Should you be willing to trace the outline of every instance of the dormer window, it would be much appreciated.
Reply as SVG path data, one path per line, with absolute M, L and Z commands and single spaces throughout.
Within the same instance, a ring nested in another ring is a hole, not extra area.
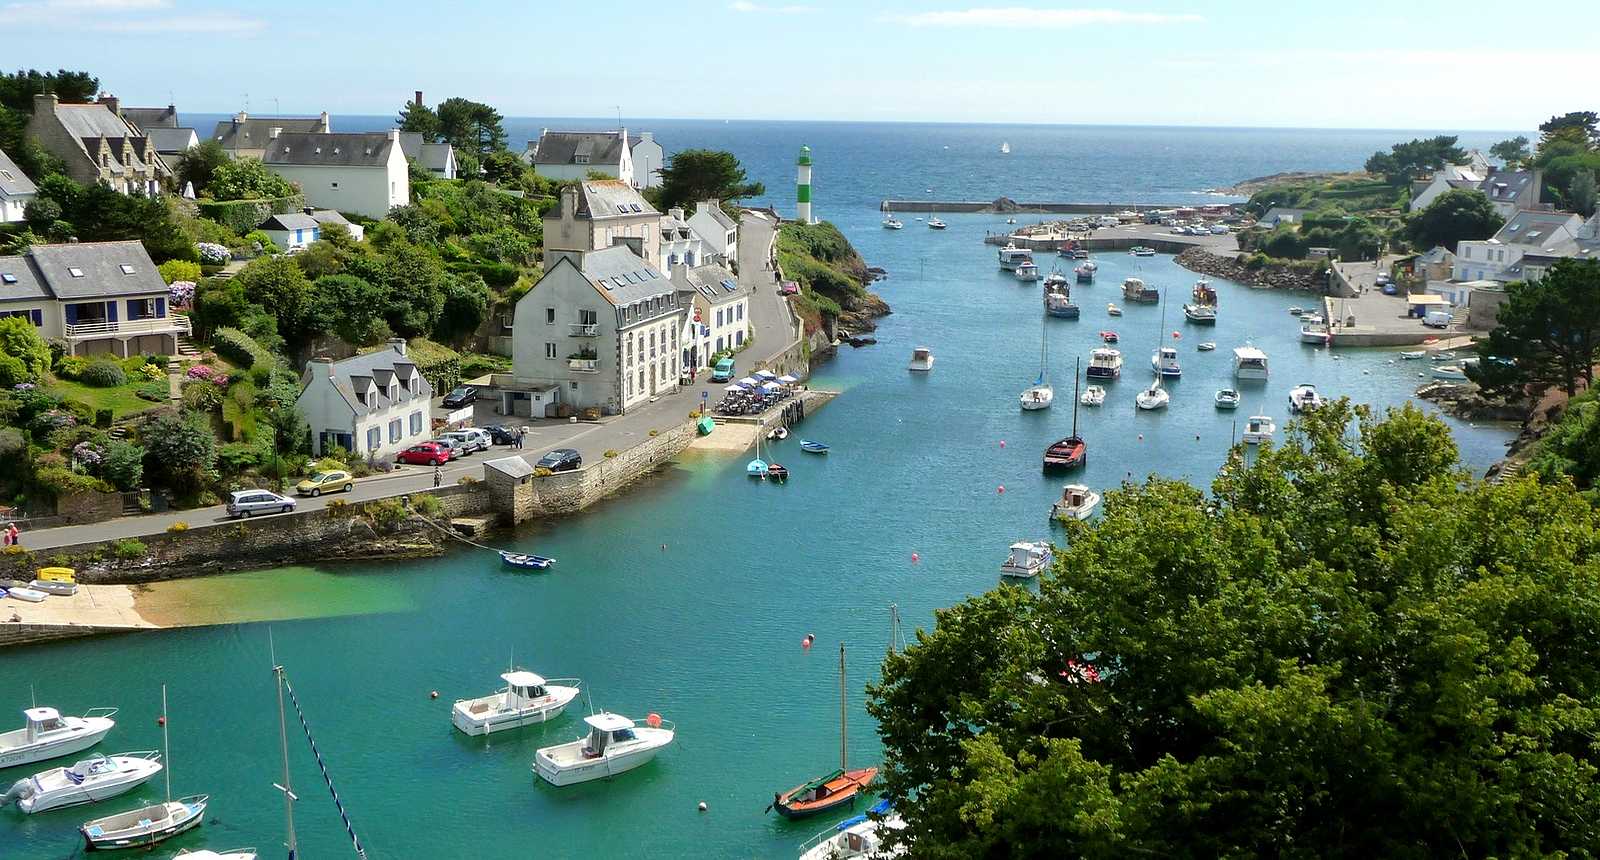
M 125 275 L 131 275 L 135 274 L 135 270 L 133 266 L 128 264 L 120 264 L 120 271 Z
M 76 278 L 81 278 L 85 277 L 85 273 L 81 268 L 73 267 L 69 267 L 68 272 L 71 277 Z
M 579 164 L 588 164 L 590 160 L 589 155 L 579 154 L 574 156 L 574 163 Z

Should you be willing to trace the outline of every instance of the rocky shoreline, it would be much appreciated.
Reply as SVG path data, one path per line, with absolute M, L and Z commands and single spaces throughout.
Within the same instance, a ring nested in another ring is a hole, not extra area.
M 1227 187 L 1207 189 L 1205 193 L 1249 197 L 1269 186 L 1290 183 L 1326 182 L 1331 181 L 1366 178 L 1367 174 L 1359 172 L 1311 172 L 1293 171 L 1246 179 Z
M 1416 396 L 1439 406 L 1446 413 L 1459 419 L 1475 421 L 1524 422 L 1529 416 L 1530 406 L 1527 402 L 1485 397 L 1476 384 L 1437 381 L 1424 384 L 1417 389 Z
M 1323 278 L 1311 272 L 1273 265 L 1253 269 L 1241 262 L 1245 255 L 1229 256 L 1220 255 L 1201 248 L 1191 248 L 1176 256 L 1175 262 L 1188 269 L 1210 277 L 1219 278 L 1258 288 L 1298 290 L 1321 294 L 1323 290 Z

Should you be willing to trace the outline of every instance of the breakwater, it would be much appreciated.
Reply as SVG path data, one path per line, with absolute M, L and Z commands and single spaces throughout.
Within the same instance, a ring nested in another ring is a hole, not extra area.
M 1194 272 L 1255 287 L 1323 292 L 1326 278 L 1315 270 L 1271 264 L 1253 268 L 1240 260 L 1248 255 L 1241 254 L 1224 255 L 1196 247 L 1192 247 L 1177 255 L 1175 262 Z
M 1110 203 L 1020 202 L 1003 197 L 990 201 L 881 200 L 879 207 L 880 211 L 909 212 L 987 213 L 1040 213 L 1090 215 L 1114 214 L 1121 212 L 1140 212 L 1198 208 L 1191 204 L 1175 203 Z M 1231 209 L 1227 204 L 1219 204 L 1208 208 Z

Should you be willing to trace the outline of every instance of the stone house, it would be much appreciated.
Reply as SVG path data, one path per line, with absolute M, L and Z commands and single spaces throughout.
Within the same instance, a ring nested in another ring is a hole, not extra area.
M 68 354 L 128 356 L 136 354 L 177 355 L 179 337 L 189 333 L 188 317 L 172 314 L 168 304 L 169 288 L 139 241 L 35 245 L 22 256 L 0 257 L 0 316 L 19 316 L 30 320 L 45 339 L 66 342 Z
M 233 158 L 248 157 L 262 160 L 273 139 L 284 133 L 318 134 L 331 132 L 330 116 L 324 111 L 317 117 L 252 117 L 241 111 L 228 120 L 218 121 L 211 137 Z
M 21 170 L 4 151 L 0 149 L 0 224 L 22 222 L 25 218 L 25 210 L 27 205 L 37 198 L 37 187 Z
M 634 188 L 620 180 L 586 180 L 562 189 L 558 205 L 543 216 L 544 247 L 547 258 L 552 251 L 591 251 L 607 249 L 624 239 L 637 246 L 634 251 L 648 264 L 658 267 L 662 266 L 660 226 L 661 216 Z
M 386 217 L 392 207 L 408 204 L 410 200 L 409 171 L 397 128 L 385 132 L 363 133 L 306 133 L 282 132 L 271 139 L 262 160 L 268 170 L 297 185 L 311 207 L 354 213 L 380 219 Z
M 162 183 L 171 176 L 168 166 L 144 134 L 120 115 L 117 100 L 109 95 L 92 104 L 62 104 L 54 93 L 41 93 L 34 96 L 34 111 L 25 130 L 26 136 L 63 161 L 69 177 L 84 185 L 102 184 L 120 193 L 152 196 L 160 192 Z
M 407 356 L 405 340 L 395 337 L 388 347 L 337 361 L 320 357 L 307 362 L 297 406 L 310 427 L 312 452 L 319 457 L 337 446 L 366 459 L 388 460 L 407 447 L 431 438 L 433 389 Z

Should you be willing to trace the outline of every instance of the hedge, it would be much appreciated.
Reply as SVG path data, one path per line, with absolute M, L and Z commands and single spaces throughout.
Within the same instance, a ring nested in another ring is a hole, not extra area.
M 263 222 L 273 215 L 301 211 L 305 206 L 304 195 L 291 195 L 286 197 L 222 202 L 216 201 L 198 201 L 200 215 L 222 224 L 241 236 L 255 230 Z
M 212 346 L 218 354 L 240 368 L 249 369 L 259 364 L 270 368 L 278 364 L 277 357 L 251 337 L 238 329 L 229 327 L 221 327 L 214 332 L 211 339 Z
M 447 270 L 459 274 L 478 274 L 491 289 L 504 290 L 517 283 L 520 272 L 514 265 L 489 261 L 463 261 L 448 263 Z

